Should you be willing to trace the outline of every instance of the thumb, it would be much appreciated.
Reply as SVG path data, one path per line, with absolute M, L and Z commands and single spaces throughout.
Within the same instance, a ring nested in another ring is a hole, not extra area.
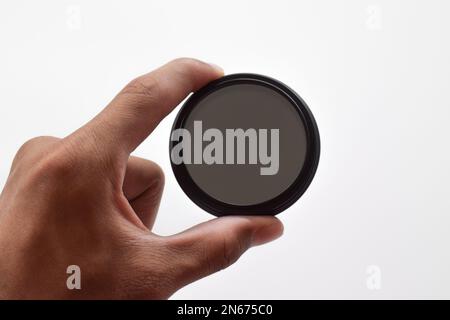
M 283 231 L 283 226 L 280 220 L 274 217 L 264 216 L 229 216 L 214 219 L 198 225 L 179 234 L 167 238 L 168 244 L 172 252 L 171 256 L 174 260 L 173 263 L 176 281 L 183 286 L 227 267 L 234 263 L 249 247 L 260 245 L 274 240 L 282 235 Z

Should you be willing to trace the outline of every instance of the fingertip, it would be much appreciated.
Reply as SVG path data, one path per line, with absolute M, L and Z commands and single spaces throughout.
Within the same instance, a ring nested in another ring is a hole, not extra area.
M 253 234 L 251 245 L 254 246 L 258 246 L 275 240 L 282 236 L 284 231 L 284 227 L 281 221 L 274 217 L 267 217 L 267 222 L 263 225 L 255 230 Z
M 195 58 L 187 57 L 181 57 L 170 61 L 164 66 L 173 70 L 182 70 L 182 74 L 186 75 L 190 74 L 195 76 L 195 80 L 200 80 L 200 82 L 204 82 L 202 85 L 206 84 L 208 82 L 221 77 L 224 75 L 224 69 L 217 64 L 213 63 L 209 63 Z
M 213 69 L 216 74 L 217 74 L 219 78 L 220 77 L 224 75 L 224 69 L 218 65 L 214 63 L 208 63 Z
M 282 222 L 277 218 L 273 216 L 267 216 L 263 215 L 255 216 L 245 215 L 239 216 L 225 216 L 215 219 L 215 225 L 220 229 L 234 230 L 238 236 L 242 237 L 249 238 L 249 247 L 258 246 L 273 241 L 282 236 L 284 229 Z

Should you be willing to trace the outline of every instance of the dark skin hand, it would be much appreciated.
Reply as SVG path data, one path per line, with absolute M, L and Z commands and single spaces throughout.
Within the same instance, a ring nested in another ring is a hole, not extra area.
M 269 216 L 260 217 L 240 216 L 216 218 L 175 235 L 163 237 L 151 232 L 163 190 L 164 176 L 159 166 L 151 161 L 129 155 L 151 133 L 162 119 L 191 92 L 224 75 L 219 68 L 193 59 L 184 58 L 175 60 L 150 73 L 131 81 L 100 114 L 66 138 L 42 137 L 31 139 L 22 146 L 13 160 L 11 171 L 0 197 L 0 298 L 7 299 L 118 299 L 127 298 L 150 299 L 166 299 L 183 286 L 227 267 L 236 261 L 248 248 L 274 240 L 282 234 L 283 228 L 280 220 Z M 68 265 L 78 265 L 81 270 L 81 290 L 69 290 L 66 285 L 68 276 L 66 272 Z M 184 214 L 181 207 L 177 214 Z

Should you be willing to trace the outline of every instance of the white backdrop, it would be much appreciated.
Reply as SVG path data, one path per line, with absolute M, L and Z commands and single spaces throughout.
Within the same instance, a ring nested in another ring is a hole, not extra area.
M 306 100 L 316 117 L 322 137 L 322 157 L 316 177 L 306 194 L 293 206 L 279 216 L 285 225 L 285 235 L 274 243 L 251 250 L 232 267 L 180 290 L 174 298 L 450 298 L 450 197 L 449 193 L 450 81 L 450 2 L 445 0 L 401 1 L 332 0 L 286 1 L 124 1 L 19 1 L 5 0 L 0 4 L 0 186 L 4 185 L 15 150 L 27 139 L 39 135 L 65 136 L 98 113 L 129 80 L 178 56 L 191 56 L 221 65 L 227 73 L 244 72 L 262 73 L 279 79 L 292 87 Z M 158 162 L 166 171 L 166 186 L 155 231 L 162 234 L 175 233 L 211 217 L 193 204 L 178 186 L 170 168 L 168 149 L 169 131 L 175 116 L 174 111 L 134 153 Z

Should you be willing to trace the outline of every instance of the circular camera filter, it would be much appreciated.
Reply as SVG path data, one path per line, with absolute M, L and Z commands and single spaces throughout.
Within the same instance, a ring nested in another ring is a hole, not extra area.
M 229 215 L 275 215 L 292 205 L 305 192 L 313 178 L 319 161 L 320 147 L 319 133 L 313 116 L 306 104 L 294 91 L 279 81 L 265 76 L 253 74 L 232 74 L 214 81 L 193 94 L 183 105 L 175 120 L 170 137 L 170 154 L 173 170 L 178 182 L 188 197 L 200 207 L 216 216 Z

